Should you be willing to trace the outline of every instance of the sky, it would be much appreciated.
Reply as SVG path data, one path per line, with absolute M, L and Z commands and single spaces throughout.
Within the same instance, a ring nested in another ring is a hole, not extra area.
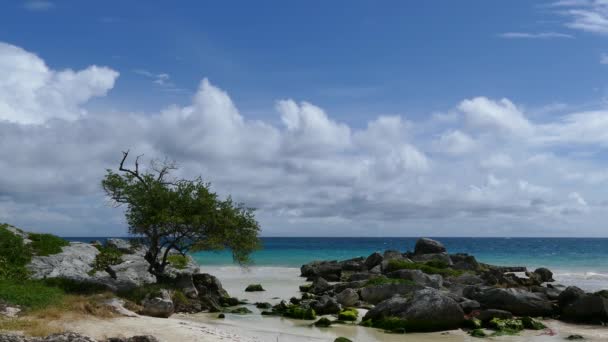
M 0 220 L 33 231 L 70 236 L 121 236 L 127 233 L 123 209 L 112 206 L 99 184 L 107 169 L 116 169 L 125 150 L 144 155 L 145 166 L 153 159 L 173 159 L 179 167 L 174 177 L 200 177 L 212 183 L 214 191 L 256 208 L 263 236 L 575 236 L 608 237 L 608 194 L 608 0 L 472 1 L 207 1 L 109 1 L 28 0 L 0 3 Z

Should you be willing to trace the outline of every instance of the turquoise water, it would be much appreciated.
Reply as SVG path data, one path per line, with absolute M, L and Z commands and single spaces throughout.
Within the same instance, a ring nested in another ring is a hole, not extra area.
M 590 289 L 608 288 L 608 239 L 604 238 L 438 238 L 451 253 L 468 253 L 474 255 L 479 261 L 498 265 L 525 266 L 529 268 L 547 267 L 555 273 L 554 278 L 564 284 L 574 284 Z M 316 260 L 341 260 L 361 256 L 367 256 L 373 252 L 391 249 L 402 251 L 413 250 L 417 238 L 388 237 L 384 238 L 262 238 L 263 249 L 251 255 L 255 267 L 299 267 L 303 264 Z M 230 252 L 194 252 L 193 257 L 201 266 L 214 268 L 233 265 Z M 92 238 L 67 238 L 73 241 L 105 240 L 105 238 Z

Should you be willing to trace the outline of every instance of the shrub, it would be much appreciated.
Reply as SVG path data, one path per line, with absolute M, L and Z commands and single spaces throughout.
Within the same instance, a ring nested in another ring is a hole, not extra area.
M 6 228 L 8 225 L 4 224 L 0 226 L 0 279 L 17 279 L 22 280 L 27 278 L 29 274 L 26 265 L 30 262 L 32 255 L 30 247 L 24 244 L 22 238 L 14 234 Z
M 358 312 L 356 309 L 352 308 L 348 308 L 343 310 L 339 313 L 338 318 L 339 320 L 348 321 L 356 321 L 358 316 Z
M 68 246 L 69 242 L 63 239 L 51 234 L 45 234 L 29 233 L 29 239 L 32 240 L 31 245 L 30 245 L 34 254 L 40 256 L 46 256 L 61 253 L 62 251 L 62 247 Z
M 98 253 L 94 261 L 93 267 L 89 274 L 92 275 L 98 271 L 107 271 L 111 276 L 115 276 L 110 272 L 110 266 L 119 264 L 123 262 L 122 257 L 123 253 L 119 250 L 115 248 L 111 247 L 96 246 L 100 253 Z
M 188 258 L 185 256 L 177 254 L 173 254 L 175 255 L 170 255 L 166 258 L 172 266 L 177 269 L 185 269 L 188 264 Z
M 452 276 L 458 276 L 464 273 L 463 271 L 450 269 L 451 268 L 440 268 L 433 266 L 430 264 L 420 263 L 414 262 L 410 262 L 403 260 L 392 259 L 394 260 L 390 260 L 388 266 L 390 270 L 411 269 L 415 269 L 420 270 L 427 274 L 437 274 L 441 275 L 445 277 Z
M 54 304 L 60 303 L 64 297 L 64 293 L 60 288 L 46 285 L 42 281 L 32 280 L 25 280 L 19 281 L 5 279 L 7 280 L 0 280 L 0 300 L 14 305 L 18 305 L 30 309 L 39 309 Z

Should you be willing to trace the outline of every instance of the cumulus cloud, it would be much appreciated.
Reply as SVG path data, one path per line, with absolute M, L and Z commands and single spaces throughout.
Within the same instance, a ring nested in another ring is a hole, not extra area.
M 23 124 L 40 124 L 52 118 L 74 120 L 86 113 L 81 106 L 93 97 L 105 95 L 113 86 L 119 73 L 106 67 L 91 66 L 83 70 L 75 71 L 69 69 L 58 71 L 50 70 L 41 58 L 16 46 L 0 42 L 0 105 L 0 120 Z
M 380 116 L 361 126 L 342 122 L 312 103 L 285 99 L 276 102 L 274 114 L 277 120 L 251 120 L 243 115 L 228 93 L 206 79 L 202 80 L 190 103 L 173 105 L 157 111 L 136 113 L 87 110 L 87 102 L 97 96 L 103 96 L 113 88 L 119 73 L 109 68 L 92 66 L 79 71 L 52 69 L 39 57 L 18 47 L 0 43 L 0 73 L 7 76 L 0 79 L 0 183 L 0 220 L 23 225 L 27 228 L 59 232 L 68 235 L 120 234 L 124 228 L 122 213 L 105 205 L 99 184 L 106 168 L 115 168 L 125 148 L 151 159 L 167 157 L 178 161 L 180 177 L 204 176 L 222 195 L 233 194 L 235 199 L 257 208 L 265 234 L 314 235 L 371 235 L 369 228 L 382 235 L 418 235 L 421 224 L 432 233 L 451 235 L 474 234 L 493 235 L 483 227 L 513 227 L 514 222 L 538 222 L 537 227 L 544 232 L 543 223 L 566 230 L 564 225 L 597 213 L 594 203 L 603 202 L 597 186 L 584 181 L 586 175 L 601 174 L 603 163 L 597 160 L 581 160 L 558 153 L 560 146 L 574 142 L 582 152 L 606 140 L 602 112 L 569 114 L 550 122 L 532 122 L 521 108 L 508 99 L 497 100 L 481 97 L 464 100 L 450 111 L 449 120 L 412 121 L 400 116 Z M 500 230 L 506 234 L 535 234 L 525 230 Z

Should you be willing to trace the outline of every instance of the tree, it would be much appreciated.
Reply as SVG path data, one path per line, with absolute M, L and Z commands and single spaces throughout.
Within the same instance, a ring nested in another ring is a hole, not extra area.
M 254 216 L 254 209 L 246 207 L 240 203 L 234 203 L 230 196 L 224 200 L 219 199 L 218 195 L 210 190 L 210 184 L 202 181 L 200 177 L 191 180 L 183 179 L 169 179 L 170 173 L 177 169 L 174 163 L 153 161 L 149 170 L 141 172 L 139 163 L 140 155 L 135 160 L 134 170 L 124 166 L 129 155 L 129 151 L 124 153 L 117 172 L 108 169 L 101 186 L 117 206 L 126 205 L 126 219 L 129 226 L 129 232 L 139 238 L 146 250 L 145 258 L 149 264 L 149 271 L 162 279 L 171 252 L 175 251 L 183 255 L 191 251 L 231 249 L 234 261 L 240 264 L 248 263 L 251 252 L 259 248 L 259 225 Z

